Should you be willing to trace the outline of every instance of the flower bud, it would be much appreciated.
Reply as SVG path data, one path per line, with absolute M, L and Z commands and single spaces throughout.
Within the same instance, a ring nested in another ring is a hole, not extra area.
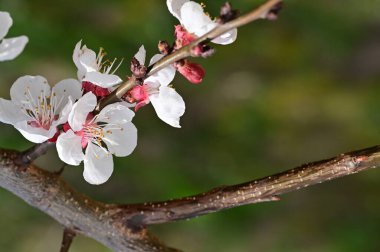
M 220 16 L 217 18 L 217 22 L 221 24 L 227 23 L 228 22 L 232 20 L 237 18 L 239 14 L 239 11 L 237 10 L 233 10 L 231 4 L 228 2 L 226 2 L 221 8 L 220 12 Z
M 147 71 L 147 69 L 144 65 L 140 65 L 139 61 L 134 57 L 133 58 L 131 62 L 131 71 L 133 75 L 137 78 L 141 78 L 144 77 Z
M 180 25 L 176 25 L 175 28 L 176 43 L 176 47 L 177 49 L 187 45 L 189 44 L 196 39 L 195 35 L 192 35 L 194 34 L 188 32 L 184 27 Z
M 158 48 L 161 54 L 166 55 L 168 55 L 172 50 L 172 49 L 168 43 L 167 41 L 159 41 Z
M 177 70 L 189 81 L 194 84 L 198 84 L 201 83 L 205 74 L 205 71 L 201 65 L 194 63 L 187 61 L 189 60 L 185 60 L 177 64 Z

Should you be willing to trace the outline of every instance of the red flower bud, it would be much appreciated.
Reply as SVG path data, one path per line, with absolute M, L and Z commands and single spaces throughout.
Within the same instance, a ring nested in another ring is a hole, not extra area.
M 177 70 L 188 80 L 192 83 L 194 84 L 198 84 L 202 82 L 203 78 L 205 75 L 205 71 L 201 65 L 194 63 L 192 63 L 186 60 L 182 65 L 180 64 L 177 65 Z

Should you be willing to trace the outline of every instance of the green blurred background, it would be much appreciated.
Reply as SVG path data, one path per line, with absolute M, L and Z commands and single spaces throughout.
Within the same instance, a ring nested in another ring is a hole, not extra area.
M 229 46 L 218 46 L 212 58 L 198 61 L 208 70 L 202 85 L 191 85 L 178 74 L 174 85 L 186 102 L 187 110 L 182 119 L 182 129 L 172 128 L 159 120 L 151 106 L 144 107 L 137 114 L 134 121 L 139 130 L 139 143 L 132 156 L 116 159 L 115 172 L 109 181 L 101 186 L 91 186 L 82 179 L 82 167 L 67 167 L 64 173 L 65 179 L 77 189 L 97 199 L 112 203 L 132 203 L 180 197 L 204 191 L 216 186 L 243 182 L 292 168 L 306 162 L 327 158 L 343 152 L 380 144 L 380 14 L 380 1 L 371 0 L 321 1 L 298 1 L 288 0 L 278 22 L 259 21 L 239 29 L 238 41 Z M 373 170 L 285 195 L 280 202 L 246 206 L 186 221 L 151 227 L 154 233 L 169 245 L 189 251 L 380 251 L 380 171 Z M 17 60 L 0 63 L 0 97 L 9 98 L 9 89 L 14 81 L 22 75 L 43 75 L 53 84 L 64 78 L 76 77 L 76 69 L 71 59 L 73 47 L 81 39 L 93 50 L 104 47 L 111 57 L 131 58 L 142 43 L 150 56 L 156 53 L 156 41 L 166 39 L 173 42 L 173 25 L 177 24 L 176 19 L 169 14 L 164 0 L 137 1 L 95 0 L 0 0 L 0 10 L 10 11 L 15 22 L 8 36 L 29 35 L 30 41 L 24 53 Z M 59 251 L 62 229 L 58 224 L 5 190 L 0 190 L 0 251 Z M 12 126 L 0 124 L 0 147 L 23 150 L 31 146 Z M 71 251 L 110 251 L 97 242 L 80 236 L 75 240 Z M 37 162 L 48 170 L 58 170 L 62 163 L 52 151 Z M 232 5 L 244 12 L 259 4 L 256 0 L 231 0 Z M 208 12 L 216 15 L 223 0 L 210 0 L 206 2 Z M 118 70 L 123 79 L 129 73 L 127 63 Z

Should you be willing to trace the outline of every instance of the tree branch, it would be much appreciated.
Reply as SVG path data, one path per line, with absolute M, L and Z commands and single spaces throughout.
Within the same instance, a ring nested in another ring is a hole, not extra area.
M 114 214 L 124 222 L 130 222 L 138 226 L 144 226 L 152 224 L 157 224 L 186 219 L 243 205 L 251 204 L 270 201 L 278 201 L 280 195 L 316 184 L 352 174 L 372 168 L 376 168 L 380 166 L 380 146 L 376 146 L 370 148 L 342 154 L 336 157 L 303 165 L 299 167 L 277 174 L 260 179 L 236 185 L 218 187 L 210 191 L 196 195 L 174 200 L 141 204 L 118 206 L 114 206 Z
M 72 242 L 76 235 L 75 231 L 71 230 L 72 229 L 65 228 L 63 234 L 63 238 L 62 240 L 60 252 L 68 252 L 72 243 Z
M 64 182 L 59 175 L 53 172 L 45 171 L 33 165 L 29 165 L 26 169 L 21 169 L 15 162 L 21 153 L 14 151 L 0 150 L 0 186 L 16 195 L 25 201 L 30 205 L 49 215 L 66 228 L 96 240 L 115 251 L 178 251 L 165 246 L 145 229 L 141 230 L 131 230 L 127 228 L 121 223 L 112 219 L 109 212 L 110 206 L 104 203 L 96 201 L 76 191 Z
M 55 145 L 55 143 L 47 141 L 46 142 L 39 144 L 37 144 L 26 150 L 20 153 L 19 153 L 18 157 L 16 161 L 17 164 L 22 166 L 26 166 L 30 164 L 39 157 L 45 154 L 49 149 Z
M 164 223 L 186 219 L 243 205 L 271 201 L 279 200 L 278 196 L 293 191 L 309 186 L 370 169 L 380 167 L 380 145 L 370 148 L 346 153 L 330 159 L 311 163 L 277 174 L 260 179 L 237 185 L 217 187 L 211 191 L 175 200 L 139 204 L 119 205 L 111 205 L 96 201 L 74 190 L 61 179 L 57 174 L 43 170 L 35 166 L 31 165 L 25 170 L 18 169 L 15 159 L 19 156 L 19 152 L 0 150 L 0 186 L 14 193 L 32 206 L 37 208 L 49 215 L 67 228 L 96 240 L 116 251 L 177 251 L 164 245 L 149 233 L 146 229 L 148 225 Z
M 192 49 L 199 44 L 202 43 L 208 42 L 231 30 L 242 26 L 257 20 L 260 19 L 272 18 L 268 17 L 272 10 L 278 11 L 277 10 L 278 5 L 282 3 L 282 0 L 269 0 L 258 8 L 253 10 L 242 16 L 224 24 L 218 26 L 212 30 L 201 37 L 198 38 L 194 41 L 188 45 L 164 57 L 149 68 L 146 77 L 148 77 L 156 73 L 166 67 L 182 59 L 188 58 L 193 56 Z M 110 94 L 99 103 L 97 109 L 99 111 L 107 105 L 119 101 L 123 95 L 127 93 L 130 89 L 137 85 L 136 78 L 132 77 L 124 83 L 120 85 L 117 89 Z

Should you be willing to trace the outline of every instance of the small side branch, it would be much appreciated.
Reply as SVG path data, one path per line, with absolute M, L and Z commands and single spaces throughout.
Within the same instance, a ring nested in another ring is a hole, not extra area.
M 278 201 L 280 195 L 316 184 L 328 181 L 372 168 L 376 168 L 380 166 L 380 146 L 376 146 L 367 149 L 346 153 L 330 159 L 311 163 L 277 174 L 272 175 L 264 178 L 236 185 L 219 187 L 207 192 L 196 195 L 174 200 L 122 206 L 116 206 L 114 210 L 115 217 L 133 228 L 143 227 L 147 225 L 164 223 L 191 218 L 243 205 L 272 201 Z
M 62 240 L 60 252 L 68 252 L 72 243 L 73 239 L 75 238 L 76 234 L 73 230 L 66 228 L 65 227 L 63 234 L 63 238 Z
M 46 142 L 39 144 L 37 144 L 26 150 L 20 153 L 17 157 L 15 162 L 19 165 L 22 166 L 26 166 L 30 164 L 35 160 L 46 153 L 49 149 L 50 148 L 54 146 L 54 143 L 46 141 Z

